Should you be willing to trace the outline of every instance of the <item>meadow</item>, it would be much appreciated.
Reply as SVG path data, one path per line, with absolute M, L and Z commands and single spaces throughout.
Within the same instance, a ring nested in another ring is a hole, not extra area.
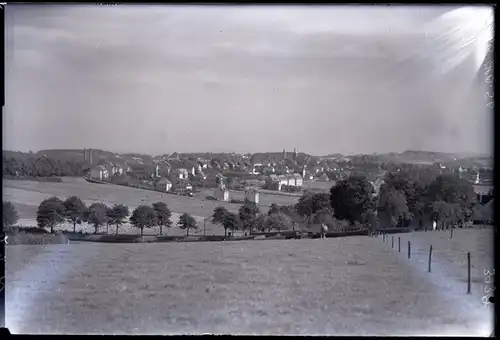
M 224 233 L 223 228 L 210 222 L 209 218 L 217 206 L 223 206 L 232 212 L 237 212 L 241 205 L 227 202 L 215 201 L 206 199 L 206 195 L 212 195 L 212 191 L 208 190 L 194 197 L 182 196 L 122 186 L 90 183 L 80 178 L 63 178 L 63 182 L 59 183 L 27 181 L 3 180 L 3 201 L 11 201 L 15 206 L 20 218 L 18 225 L 36 225 L 36 212 L 39 205 L 43 200 L 51 196 L 56 196 L 62 199 L 74 195 L 79 197 L 88 205 L 97 202 L 102 202 L 110 206 L 114 204 L 126 204 L 131 211 L 139 205 L 144 204 L 150 204 L 160 201 L 165 202 L 172 211 L 172 222 L 177 223 L 179 216 L 184 212 L 190 213 L 197 221 L 200 228 L 196 233 L 203 233 L 203 227 L 205 223 L 207 235 L 219 235 Z M 267 212 L 270 205 L 274 203 L 281 205 L 294 204 L 299 199 L 295 197 L 281 196 L 261 193 L 259 207 L 263 213 Z M 138 233 L 137 229 L 126 223 L 120 229 L 120 233 Z M 186 233 L 175 226 L 170 230 L 169 235 L 182 235 Z M 77 227 L 77 229 L 86 232 L 94 232 L 93 227 L 86 224 Z M 231 192 L 231 198 L 244 200 L 244 192 Z M 156 234 L 160 231 L 158 227 L 145 230 L 145 234 Z M 65 223 L 59 229 L 72 230 L 73 226 Z M 114 233 L 114 227 L 110 228 Z
M 412 239 L 413 254 L 411 259 L 391 248 L 391 243 L 374 237 L 354 237 L 323 239 L 151 244 L 77 244 L 38 246 L 6 246 L 6 325 L 14 333 L 121 334 L 223 334 L 378 335 L 490 335 L 492 310 L 482 306 L 484 268 L 491 268 L 492 258 L 491 230 L 457 230 L 451 241 L 445 232 L 426 232 L 396 235 L 405 241 Z M 463 260 L 466 251 L 472 254 L 473 273 L 472 294 L 467 296 Z M 434 244 L 433 273 L 427 273 L 426 252 L 429 243 Z

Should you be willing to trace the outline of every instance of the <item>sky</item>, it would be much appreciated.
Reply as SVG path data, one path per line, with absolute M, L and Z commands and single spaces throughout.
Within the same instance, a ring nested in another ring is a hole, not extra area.
M 271 152 L 294 148 L 314 155 L 397 152 L 409 149 L 451 152 L 492 152 L 493 114 L 485 105 L 487 88 L 478 69 L 485 56 L 493 13 L 490 7 L 399 6 L 214 6 L 120 5 L 108 7 L 89 5 L 9 5 L 6 9 L 6 102 L 2 118 L 4 150 L 76 149 L 90 148 L 121 152 L 156 154 L 179 152 Z

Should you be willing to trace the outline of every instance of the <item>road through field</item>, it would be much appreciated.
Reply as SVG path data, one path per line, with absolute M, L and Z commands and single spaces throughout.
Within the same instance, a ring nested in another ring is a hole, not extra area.
M 192 334 L 211 333 L 251 334 L 392 335 L 459 334 L 478 335 L 478 322 L 458 307 L 454 297 L 443 294 L 441 286 L 422 277 L 422 273 L 406 263 L 373 237 L 349 237 L 336 239 L 247 241 L 219 243 L 153 244 L 89 244 L 42 246 L 7 246 L 6 280 L 6 324 L 14 332 L 36 333 L 101 334 Z

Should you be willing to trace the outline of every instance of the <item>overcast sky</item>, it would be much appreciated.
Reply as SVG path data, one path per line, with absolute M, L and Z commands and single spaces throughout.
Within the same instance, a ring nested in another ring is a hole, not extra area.
M 161 153 L 207 151 L 257 152 L 261 151 L 298 150 L 318 155 L 332 153 L 367 153 L 419 149 L 456 152 L 465 151 L 492 152 L 492 112 L 485 107 L 485 84 L 477 79 L 477 71 L 486 51 L 487 33 L 481 33 L 492 15 L 491 9 L 484 7 L 458 9 L 440 6 L 428 7 L 330 7 L 129 6 L 100 7 L 91 5 L 39 6 L 8 5 L 6 11 L 6 104 L 3 115 L 3 149 L 26 151 L 53 148 L 96 148 L 120 152 Z

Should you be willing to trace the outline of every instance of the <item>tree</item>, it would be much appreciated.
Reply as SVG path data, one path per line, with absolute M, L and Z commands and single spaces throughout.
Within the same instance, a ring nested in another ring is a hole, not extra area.
M 230 230 L 234 233 L 236 230 L 240 229 L 240 221 L 238 215 L 234 213 L 228 212 L 223 218 L 222 224 L 225 230 L 225 231 Z
M 162 235 L 163 229 L 164 227 L 169 228 L 173 227 L 172 226 L 172 221 L 170 220 L 171 216 L 171 212 L 166 203 L 162 202 L 158 202 L 153 204 L 153 208 L 156 214 L 156 218 L 158 225 L 160 228 L 160 235 Z
M 265 215 L 262 213 L 261 213 L 255 218 L 254 223 L 254 227 L 258 230 L 262 231 L 263 233 L 265 230 L 265 223 L 266 215 Z
M 461 218 L 461 213 L 462 211 L 457 203 L 451 203 L 444 201 L 437 201 L 432 203 L 433 217 L 436 221 L 440 229 L 445 229 L 451 224 L 458 222 Z
M 18 221 L 18 214 L 14 206 L 11 202 L 3 202 L 3 225 L 6 229 L 11 227 L 15 225 Z
M 223 221 L 224 221 L 224 217 L 229 213 L 225 207 L 219 206 L 214 209 L 214 212 L 212 216 L 212 223 L 217 224 L 224 226 Z M 224 227 L 225 232 L 225 236 L 227 236 L 227 229 L 228 228 Z
M 292 222 L 290 218 L 285 214 L 281 212 L 277 212 L 279 213 L 274 213 L 266 217 L 265 224 L 268 229 L 274 229 L 278 231 L 279 232 L 282 230 L 286 230 L 290 228 L 292 224 Z
M 472 209 L 476 201 L 476 196 L 473 188 L 471 184 L 457 175 L 452 173 L 448 173 L 437 176 L 433 182 L 428 187 L 426 191 L 426 196 L 428 202 L 427 207 L 431 209 L 433 213 L 440 212 L 442 217 L 445 211 L 449 210 L 448 214 L 452 214 L 456 220 L 457 223 L 469 218 L 472 214 Z M 445 202 L 452 205 L 452 206 L 445 207 L 444 203 L 436 203 L 439 202 Z
M 133 226 L 140 229 L 140 234 L 142 238 L 144 228 L 149 228 L 157 224 L 156 218 L 156 214 L 153 208 L 149 206 L 145 205 L 140 205 L 132 212 L 132 216 L 130 217 L 130 221 Z
M 109 226 L 112 225 L 113 215 L 114 213 L 112 207 L 106 206 L 106 234 L 109 234 Z
M 109 214 L 108 219 L 109 217 L 109 223 L 116 226 L 116 235 L 118 235 L 119 228 L 123 223 L 124 225 L 125 221 L 129 214 L 129 210 L 127 206 L 120 204 L 115 204 L 112 208 L 110 213 Z
M 65 213 L 65 217 L 68 222 L 72 223 L 73 227 L 73 232 L 76 232 L 76 225 L 81 224 L 84 219 L 87 208 L 83 201 L 79 197 L 75 196 L 72 196 L 67 198 L 64 202 Z
M 108 218 L 107 215 L 108 207 L 103 203 L 93 203 L 88 209 L 86 216 L 86 221 L 90 224 L 95 228 L 94 234 L 97 234 L 100 227 L 107 223 Z
M 333 230 L 335 220 L 334 222 L 333 212 L 330 208 L 326 208 L 319 211 L 314 215 L 313 219 L 313 223 L 316 224 L 321 224 L 323 223 L 327 225 L 329 229 Z
M 330 202 L 335 214 L 335 217 L 342 220 L 347 220 L 352 224 L 357 222 L 361 222 L 363 214 L 368 210 L 374 208 L 373 193 L 373 186 L 367 181 L 366 177 L 359 175 L 351 176 L 344 180 L 339 181 L 336 185 L 331 188 L 330 193 Z
M 248 200 L 245 200 L 243 205 L 240 207 L 239 212 L 239 218 L 241 222 L 243 230 L 249 230 L 250 235 L 252 233 L 252 229 L 255 219 L 259 213 L 260 211 L 255 202 L 252 202 Z
M 388 223 L 392 227 L 396 227 L 403 219 L 408 219 L 410 215 L 405 195 L 402 191 L 399 191 L 392 188 L 389 188 L 387 184 L 383 184 L 380 190 L 379 198 L 378 203 L 378 210 L 380 218 L 382 219 L 384 223 Z
M 269 216 L 274 213 L 278 213 L 280 210 L 278 205 L 274 203 L 272 203 L 267 214 Z
M 178 222 L 177 224 L 180 229 L 185 230 L 186 230 L 186 236 L 189 237 L 189 230 L 192 229 L 197 229 L 198 227 L 196 221 L 191 215 L 187 213 L 183 213 L 180 217 Z
M 370 234 L 372 234 L 377 230 L 378 220 L 377 212 L 375 210 L 369 209 L 363 214 L 362 219 L 362 223 L 368 230 Z
M 37 211 L 37 223 L 40 228 L 50 227 L 50 233 L 54 233 L 54 227 L 61 223 L 65 221 L 65 214 L 64 203 L 58 198 L 54 196 L 44 200 L 40 204 Z
M 330 195 L 327 193 L 320 193 L 314 194 L 309 192 L 305 192 L 301 197 L 295 207 L 299 215 L 308 218 L 308 222 L 310 223 L 316 213 L 326 208 L 330 208 Z

